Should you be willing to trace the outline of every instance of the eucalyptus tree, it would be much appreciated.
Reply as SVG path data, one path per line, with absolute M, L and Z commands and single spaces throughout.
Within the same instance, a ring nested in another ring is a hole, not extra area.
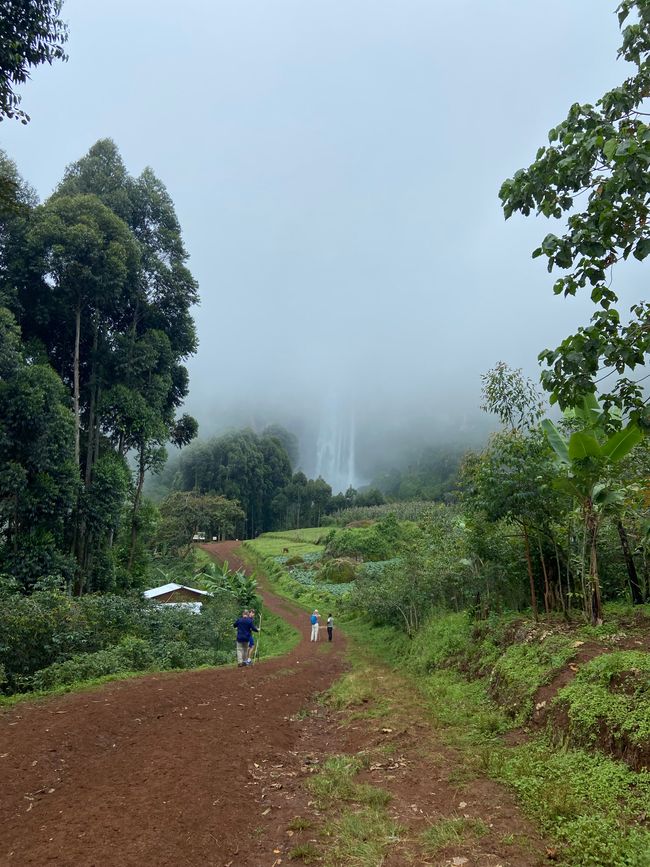
M 541 376 L 544 387 L 563 409 L 579 404 L 584 394 L 594 393 L 600 381 L 605 408 L 613 405 L 632 413 L 642 426 L 650 423 L 643 387 L 632 371 L 643 367 L 650 351 L 650 302 L 642 299 L 628 311 L 621 310 L 614 282 L 614 266 L 632 257 L 643 262 L 650 253 L 650 133 L 646 105 L 650 87 L 650 0 L 623 0 L 617 11 L 623 37 L 618 56 L 632 66 L 631 75 L 599 99 L 595 105 L 574 103 L 565 119 L 549 131 L 548 144 L 539 148 L 534 162 L 504 182 L 499 193 L 506 218 L 517 212 L 527 216 L 532 212 L 555 219 L 567 218 L 561 234 L 548 233 L 532 256 L 546 258 L 549 273 L 559 268 L 553 287 L 554 294 L 568 296 L 587 291 L 597 308 L 588 324 L 580 327 L 556 348 L 544 350 L 538 357 L 547 365 Z
M 72 546 L 79 563 L 78 593 L 83 590 L 90 540 L 86 522 L 94 507 L 91 496 L 93 488 L 93 472 L 100 458 L 101 434 L 98 408 L 102 384 L 106 381 L 116 336 L 124 327 L 124 311 L 139 263 L 139 249 L 127 225 L 94 195 L 55 196 L 36 210 L 28 235 L 29 244 L 42 274 L 29 316 L 35 332 L 46 346 L 49 359 L 65 383 L 71 387 L 74 418 L 74 458 L 84 485 L 84 495 L 80 500 L 75 523 Z M 81 453 L 82 415 L 86 440 L 85 457 Z
M 198 302 L 197 284 L 186 265 L 188 257 L 172 200 L 164 186 L 151 169 L 147 167 L 137 179 L 130 176 L 113 140 L 104 139 L 97 142 L 84 157 L 68 167 L 54 197 L 78 193 L 92 193 L 126 222 L 138 247 L 139 259 L 123 309 L 123 326 L 115 338 L 108 381 L 114 385 L 105 389 L 99 406 L 103 428 L 120 455 L 135 451 L 136 473 L 131 515 L 131 538 L 129 564 L 133 562 L 144 479 L 147 471 L 159 471 L 166 458 L 165 444 L 170 441 L 177 446 L 185 445 L 196 435 L 197 422 L 188 415 L 176 416 L 189 390 L 189 378 L 183 362 L 196 351 L 197 341 L 191 307 Z
M 107 364 L 115 335 L 123 328 L 124 307 L 139 264 L 139 250 L 126 224 L 93 195 L 56 196 L 37 209 L 29 233 L 30 245 L 41 266 L 42 278 L 35 317 L 41 319 L 38 331 L 47 347 L 50 358 L 64 380 L 72 385 L 75 426 L 75 460 L 81 469 L 80 439 L 82 402 L 82 391 L 87 404 L 87 433 L 91 444 L 96 430 L 95 418 L 100 369 Z

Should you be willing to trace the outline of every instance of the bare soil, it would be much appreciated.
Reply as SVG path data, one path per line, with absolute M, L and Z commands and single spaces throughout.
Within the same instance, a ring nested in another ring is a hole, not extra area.
M 265 604 L 301 631 L 301 641 L 293 652 L 246 669 L 229 668 L 149 675 L 51 699 L 23 703 L 0 715 L 0 865 L 65 865 L 69 867 L 125 867 L 147 865 L 179 865 L 231 867 L 287 867 L 295 844 L 313 839 L 322 847 L 317 811 L 305 782 L 330 754 L 386 749 L 386 757 L 364 772 L 367 781 L 388 789 L 393 797 L 389 809 L 405 830 L 406 839 L 389 854 L 386 866 L 437 864 L 496 865 L 519 867 L 541 864 L 548 848 L 533 827 L 521 815 L 511 796 L 495 783 L 476 775 L 464 776 L 462 757 L 444 743 L 426 720 L 417 700 L 390 683 L 394 705 L 399 708 L 399 725 L 387 724 L 374 717 L 330 710 L 316 700 L 346 669 L 344 637 L 335 631 L 335 642 L 310 643 L 308 614 L 263 588 Z M 431 859 L 413 842 L 421 830 L 439 817 L 481 816 L 489 830 L 481 840 L 463 842 Z M 203 546 L 214 556 L 238 568 L 237 542 Z M 295 817 L 311 816 L 315 827 L 295 830 Z M 326 841 L 322 864 L 328 865 Z

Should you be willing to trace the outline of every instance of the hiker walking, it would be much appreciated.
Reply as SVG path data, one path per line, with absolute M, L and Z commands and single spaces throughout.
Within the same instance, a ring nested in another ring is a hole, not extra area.
M 248 658 L 249 644 L 253 632 L 259 631 L 251 618 L 249 610 L 244 610 L 241 617 L 233 623 L 233 627 L 237 629 L 236 641 L 237 657 L 237 661 L 238 667 L 246 667 Z
M 248 649 L 248 653 L 246 663 L 249 665 L 253 663 L 254 654 L 255 650 L 255 639 L 252 632 L 251 632 L 249 640 Z M 249 616 L 253 623 L 255 622 L 255 610 L 250 608 L 249 612 Z
M 327 619 L 327 627 L 328 641 L 332 642 L 333 636 L 333 617 L 330 612 Z
M 318 641 L 319 625 L 320 616 L 318 611 L 319 610 L 315 609 L 310 618 L 311 626 L 311 641 Z

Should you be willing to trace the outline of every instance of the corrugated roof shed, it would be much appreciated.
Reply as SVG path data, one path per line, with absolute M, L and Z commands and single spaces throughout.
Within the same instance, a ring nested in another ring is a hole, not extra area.
M 172 582 L 161 586 L 144 591 L 143 595 L 148 599 L 154 599 L 160 596 L 172 593 L 178 590 L 185 590 L 194 593 L 207 596 L 211 594 L 205 591 Z

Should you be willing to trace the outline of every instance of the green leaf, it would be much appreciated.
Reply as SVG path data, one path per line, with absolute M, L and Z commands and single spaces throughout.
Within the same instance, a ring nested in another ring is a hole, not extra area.
M 559 459 L 566 464 L 570 463 L 567 442 L 557 429 L 554 423 L 548 419 L 544 419 L 541 424 L 543 430 L 551 447 Z
M 622 430 L 611 436 L 601 448 L 602 454 L 611 461 L 618 462 L 630 452 L 643 438 L 643 434 L 636 424 L 632 422 Z
M 613 158 L 618 146 L 618 140 L 615 138 L 611 138 L 605 143 L 603 147 L 603 151 L 605 158 L 609 160 Z
M 633 255 L 637 260 L 642 261 L 650 254 L 650 238 L 642 238 L 637 244 L 634 250 Z
M 583 460 L 589 457 L 598 458 L 602 457 L 601 447 L 593 434 L 586 431 L 578 431 L 573 433 L 569 441 L 568 450 L 569 457 L 572 461 L 577 460 Z
M 593 393 L 590 393 L 583 396 L 582 405 L 585 419 L 589 425 L 593 427 L 597 425 L 602 415 L 602 409 L 597 399 Z
M 554 479 L 552 483 L 553 488 L 578 499 L 582 499 L 582 494 L 573 480 L 565 477 L 559 477 Z

